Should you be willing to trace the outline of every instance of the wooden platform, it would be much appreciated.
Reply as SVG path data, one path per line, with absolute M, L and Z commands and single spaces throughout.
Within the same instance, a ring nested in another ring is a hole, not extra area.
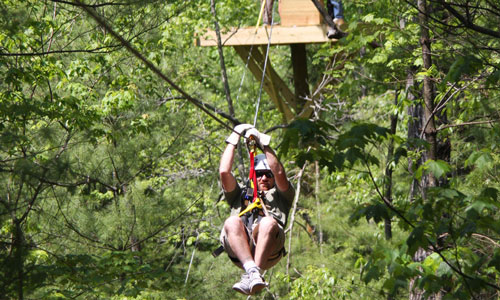
M 336 41 L 336 39 L 329 39 L 326 37 L 327 25 L 291 26 L 272 25 L 271 45 L 322 43 Z M 267 45 L 271 31 L 271 26 L 259 26 L 256 32 L 256 27 L 234 28 L 227 32 L 221 32 L 221 37 L 223 46 L 263 45 Z M 214 30 L 209 30 L 204 34 L 197 38 L 195 42 L 197 46 L 217 46 L 216 35 Z
M 313 111 L 312 106 L 314 102 L 307 100 L 310 94 L 307 66 L 306 44 L 336 42 L 336 39 L 330 39 L 326 38 L 327 26 L 323 22 L 323 16 L 329 18 L 323 8 L 323 0 L 279 0 L 280 25 L 237 28 L 233 28 L 229 30 L 221 30 L 221 45 L 233 47 L 242 60 L 246 65 L 259 83 L 264 75 L 263 88 L 275 105 L 277 110 L 281 113 L 284 125 L 298 117 L 307 118 L 311 116 Z M 270 40 L 270 45 L 289 45 L 292 59 L 294 90 L 292 91 L 273 68 L 270 57 L 266 55 L 266 47 Z M 217 46 L 217 38 L 214 30 L 207 29 L 203 34 L 196 35 L 195 46 Z

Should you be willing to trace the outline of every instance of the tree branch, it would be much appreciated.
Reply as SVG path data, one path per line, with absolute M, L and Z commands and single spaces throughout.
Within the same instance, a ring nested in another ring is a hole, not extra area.
M 176 90 L 189 101 L 222 125 L 232 131 L 232 127 L 225 123 L 214 115 L 201 101 L 192 97 L 176 84 L 169 78 L 155 65 L 149 60 L 145 57 L 135 48 L 127 41 L 120 35 L 112 29 L 110 25 L 92 8 L 86 6 L 79 0 L 75 0 L 81 7 L 84 10 L 101 26 L 103 27 L 116 39 L 131 53 L 137 58 L 141 61 L 153 72 L 163 80 L 167 82 L 170 86 Z
M 479 26 L 473 23 L 473 21 L 468 17 L 470 16 L 465 17 L 458 12 L 453 6 L 443 0 L 438 0 L 438 4 L 439 3 L 462 23 L 465 27 L 480 33 L 491 36 L 491 37 L 500 38 L 500 32 L 498 31 L 491 30 L 487 28 Z
M 107 54 L 117 50 L 101 51 L 99 51 L 103 49 L 116 48 L 121 47 L 121 45 L 114 45 L 112 46 L 108 46 L 85 50 L 55 50 L 38 52 L 22 53 L 14 53 L 0 52 L 0 56 L 8 57 L 12 57 L 35 56 L 42 56 L 52 54 L 57 54 L 80 53 Z
M 71 5 L 75 6 L 82 7 L 84 6 L 90 8 L 94 8 L 92 9 L 108 6 L 119 6 L 132 5 L 139 4 L 144 2 L 145 1 L 141 0 L 134 2 L 108 2 L 97 4 L 90 5 L 90 4 L 77 3 L 69 1 L 59 0 L 50 0 L 53 2 Z
M 436 131 L 444 130 L 445 129 L 455 127 L 466 126 L 470 125 L 487 124 L 491 124 L 500 121 L 500 119 L 497 119 L 495 120 L 478 121 L 459 123 L 461 124 L 453 124 L 443 125 L 436 129 Z

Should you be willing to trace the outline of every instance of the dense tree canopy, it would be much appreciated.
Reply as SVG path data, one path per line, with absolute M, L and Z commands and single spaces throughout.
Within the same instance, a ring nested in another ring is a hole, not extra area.
M 295 216 L 287 227 L 287 256 L 266 275 L 271 287 L 257 296 L 263 299 L 497 299 L 500 292 L 500 153 L 498 145 L 500 138 L 500 4 L 490 0 L 344 1 L 349 36 L 332 43 L 306 45 L 310 94 L 305 97 L 314 110 L 309 118 L 296 118 L 288 124 L 248 69 L 232 47 L 196 47 L 192 41 L 208 29 L 255 25 L 260 3 L 254 0 L 185 1 L 125 0 L 120 1 L 0 0 L 0 46 L 0 299 L 206 299 L 237 298 L 230 286 L 239 279 L 239 270 L 223 255 L 215 259 L 209 254 L 219 245 L 218 236 L 223 221 L 229 212 L 218 181 L 218 162 L 229 130 L 236 122 L 253 123 L 272 136 L 271 145 L 276 149 L 293 182 L 300 190 Z M 291 88 L 294 79 L 289 46 L 272 46 L 268 54 L 275 70 Z M 239 178 L 244 178 L 248 156 L 242 151 L 243 166 L 234 169 Z M 301 112 L 292 106 L 295 116 Z

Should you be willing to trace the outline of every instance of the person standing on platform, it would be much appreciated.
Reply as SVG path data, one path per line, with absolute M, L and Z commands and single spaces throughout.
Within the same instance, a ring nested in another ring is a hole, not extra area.
M 333 22 L 336 26 L 336 28 L 328 27 L 327 37 L 331 39 L 334 38 L 338 39 L 346 36 L 345 30 L 347 26 L 346 22 L 345 22 L 343 5 L 341 0 L 327 0 L 327 10 L 329 15 L 332 19 Z

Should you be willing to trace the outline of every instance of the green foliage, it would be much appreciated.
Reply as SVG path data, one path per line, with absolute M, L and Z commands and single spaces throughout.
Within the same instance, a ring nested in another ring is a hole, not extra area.
M 337 283 L 334 275 L 329 269 L 323 268 L 315 268 L 309 265 L 302 277 L 291 282 L 291 290 L 289 294 L 290 299 L 302 299 L 306 300 L 317 299 L 348 299 L 349 293 L 340 289 Z
M 415 177 L 420 180 L 422 178 L 423 174 L 427 174 L 432 173 L 436 178 L 440 178 L 451 170 L 449 164 L 444 161 L 440 160 L 435 161 L 433 160 L 427 160 L 426 162 L 417 169 L 415 173 Z
M 374 222 L 379 223 L 384 220 L 390 219 L 389 212 L 388 208 L 383 204 L 375 201 L 371 204 L 366 204 L 357 208 L 350 217 L 350 222 L 354 222 L 358 220 L 362 217 L 365 217 L 368 223 L 372 218 Z
M 469 75 L 474 75 L 477 71 L 482 69 L 483 65 L 482 61 L 473 55 L 469 55 L 465 56 L 461 56 L 457 58 L 455 62 L 451 65 L 447 75 L 446 75 L 444 79 L 444 83 L 451 82 L 455 83 L 460 80 L 462 76 Z
M 127 51 L 112 36 L 75 5 L 68 2 L 0 0 L 0 32 L 0 294 L 7 299 L 234 299 L 228 278 L 238 280 L 240 271 L 225 257 L 213 258 L 209 253 L 218 246 L 219 229 L 228 212 L 223 200 L 215 204 L 220 191 L 217 181 L 218 162 L 228 131 L 183 99 Z M 500 269 L 499 234 L 500 125 L 496 122 L 500 95 L 498 39 L 467 28 L 435 2 L 430 19 L 433 65 L 424 70 L 417 10 L 406 1 L 344 1 L 349 36 L 336 43 L 307 46 L 311 87 L 324 78 L 326 84 L 314 94 L 315 119 L 297 119 L 270 134 L 291 179 L 306 162 L 319 163 L 318 187 L 313 168 L 305 168 L 298 210 L 309 212 L 317 231 L 309 236 L 296 218 L 289 255 L 265 275 L 272 287 L 261 294 L 263 299 L 388 299 L 407 299 L 411 282 L 427 295 L 446 290 L 443 299 L 488 299 L 496 297 Z M 192 47 L 194 35 L 214 26 L 210 3 L 126 1 L 118 3 L 96 3 L 98 12 L 119 33 L 174 82 L 196 98 L 227 111 L 217 49 Z M 238 120 L 251 123 L 260 85 L 250 78 L 249 71 L 233 50 L 223 49 L 235 111 Z M 424 139 L 416 139 L 426 121 L 408 113 L 422 104 L 422 80 L 425 75 L 435 83 L 436 122 L 437 154 L 449 152 L 447 157 L 425 158 L 433 145 Z M 214 1 L 221 29 L 255 24 L 260 1 L 248 0 Z M 494 31 L 500 22 L 489 1 L 480 1 L 471 9 L 474 24 Z M 270 60 L 280 76 L 291 85 L 293 77 L 288 46 L 271 47 Z M 283 124 L 281 117 L 267 95 L 263 94 L 257 121 L 260 130 Z M 414 191 L 427 183 L 431 173 L 438 183 L 419 194 Z M 393 239 L 384 240 L 384 227 L 391 220 Z M 398 118 L 396 133 L 391 135 L 390 116 Z M 411 135 L 411 124 L 417 124 L 417 134 Z M 325 235 L 319 244 L 319 229 Z

